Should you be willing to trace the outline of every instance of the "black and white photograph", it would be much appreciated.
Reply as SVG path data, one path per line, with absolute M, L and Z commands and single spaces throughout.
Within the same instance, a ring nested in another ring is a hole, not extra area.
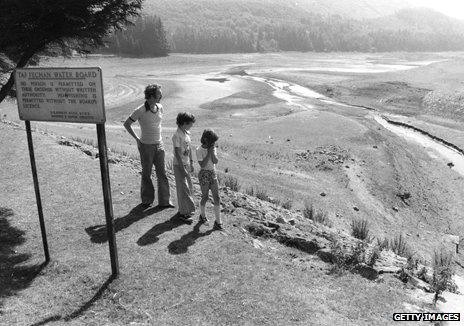
M 0 326 L 165 326 L 288 326 L 464 325 L 464 1 L 451 0 L 0 0 Z

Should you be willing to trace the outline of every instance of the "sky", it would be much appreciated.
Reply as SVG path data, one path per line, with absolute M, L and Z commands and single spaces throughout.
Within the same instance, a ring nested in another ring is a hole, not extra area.
M 408 0 L 406 1 L 412 4 L 412 5 L 417 6 L 428 7 L 434 9 L 443 13 L 449 16 L 461 19 L 464 19 L 464 0 Z

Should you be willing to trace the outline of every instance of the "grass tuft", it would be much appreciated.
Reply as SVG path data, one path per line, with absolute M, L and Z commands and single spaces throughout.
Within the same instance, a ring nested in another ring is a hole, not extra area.
M 389 248 L 395 253 L 400 256 L 405 257 L 411 256 L 409 247 L 405 238 L 402 234 L 400 234 L 394 238 L 389 244 Z
M 369 227 L 369 223 L 367 219 L 356 219 L 351 222 L 351 233 L 354 237 L 363 241 L 365 241 L 370 242 L 370 238 L 369 234 L 370 232 Z
M 238 179 L 232 176 L 228 175 L 224 180 L 224 185 L 234 191 L 238 192 L 240 190 L 240 186 L 241 187 L 239 182 Z
M 313 205 L 306 201 L 304 205 L 303 214 L 304 217 L 318 223 L 325 225 L 329 227 L 332 227 L 333 225 L 332 221 L 328 218 L 327 213 L 322 211 L 316 211 Z

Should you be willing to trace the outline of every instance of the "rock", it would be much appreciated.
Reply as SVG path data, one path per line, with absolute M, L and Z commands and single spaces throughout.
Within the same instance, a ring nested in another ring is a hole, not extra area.
M 275 238 L 281 243 L 287 246 L 296 248 L 300 250 L 309 254 L 313 254 L 317 252 L 320 248 L 320 246 L 316 240 L 315 239 L 311 240 L 310 240 L 303 238 L 297 237 L 290 235 L 284 234 L 279 236 Z
M 379 148 L 375 145 L 372 147 L 375 149 Z
M 353 208 L 355 211 L 359 211 L 359 208 L 357 206 L 353 206 Z
M 451 162 L 446 165 L 450 167 L 450 168 L 454 167 L 454 164 Z
M 397 198 L 398 197 L 404 201 L 407 199 L 409 199 L 411 196 L 412 195 L 408 192 L 403 192 L 405 193 L 397 194 Z
M 431 291 L 430 286 L 429 284 L 418 278 L 413 276 L 410 276 L 408 280 L 408 281 L 411 285 L 424 291 L 429 292 Z
M 377 264 L 373 267 L 378 273 L 379 274 L 384 274 L 389 273 L 394 274 L 398 273 L 401 269 L 400 267 L 392 266 L 378 266 Z
M 263 248 L 263 244 L 261 243 L 262 242 L 256 239 L 253 239 L 252 242 L 254 247 L 258 249 L 262 249 Z
M 321 195 L 319 196 L 325 197 L 327 194 L 325 192 L 323 192 L 319 194 Z
M 285 141 L 289 142 L 292 140 L 288 139 Z
M 329 263 L 334 263 L 335 260 L 332 251 L 328 248 L 324 248 L 317 251 L 316 254 L 322 261 Z
M 280 216 L 276 218 L 276 222 L 278 223 L 285 224 L 289 223 L 282 217 Z
M 296 220 L 295 219 L 291 219 L 287 222 L 291 225 L 295 225 L 296 224 Z
M 355 272 L 360 275 L 370 280 L 375 280 L 378 276 L 378 272 L 373 268 L 365 264 L 358 264 L 354 269 Z
M 399 211 L 398 207 L 394 206 L 393 205 L 392 209 L 397 212 Z
M 272 231 L 270 228 L 266 227 L 263 225 L 255 223 L 251 223 L 245 226 L 246 230 L 251 234 L 255 236 L 264 237 L 268 237 L 272 236 Z
M 407 265 L 407 259 L 399 256 L 389 250 L 383 250 L 380 255 L 373 268 L 380 274 L 385 273 L 398 273 L 403 267 Z

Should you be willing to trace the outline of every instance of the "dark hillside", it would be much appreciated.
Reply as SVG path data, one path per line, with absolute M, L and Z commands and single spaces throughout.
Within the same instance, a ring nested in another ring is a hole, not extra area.
M 371 1 L 309 1 L 291 2 L 280 0 L 220 0 L 145 0 L 143 11 L 144 16 L 155 15 L 160 18 L 166 29 L 166 37 L 171 52 L 190 53 L 241 53 L 275 51 L 314 51 L 319 52 L 342 51 L 376 52 L 393 51 L 455 51 L 464 49 L 464 23 L 429 9 L 419 8 L 410 8 L 398 1 L 389 2 L 381 0 Z M 129 35 L 125 39 L 138 39 Z

